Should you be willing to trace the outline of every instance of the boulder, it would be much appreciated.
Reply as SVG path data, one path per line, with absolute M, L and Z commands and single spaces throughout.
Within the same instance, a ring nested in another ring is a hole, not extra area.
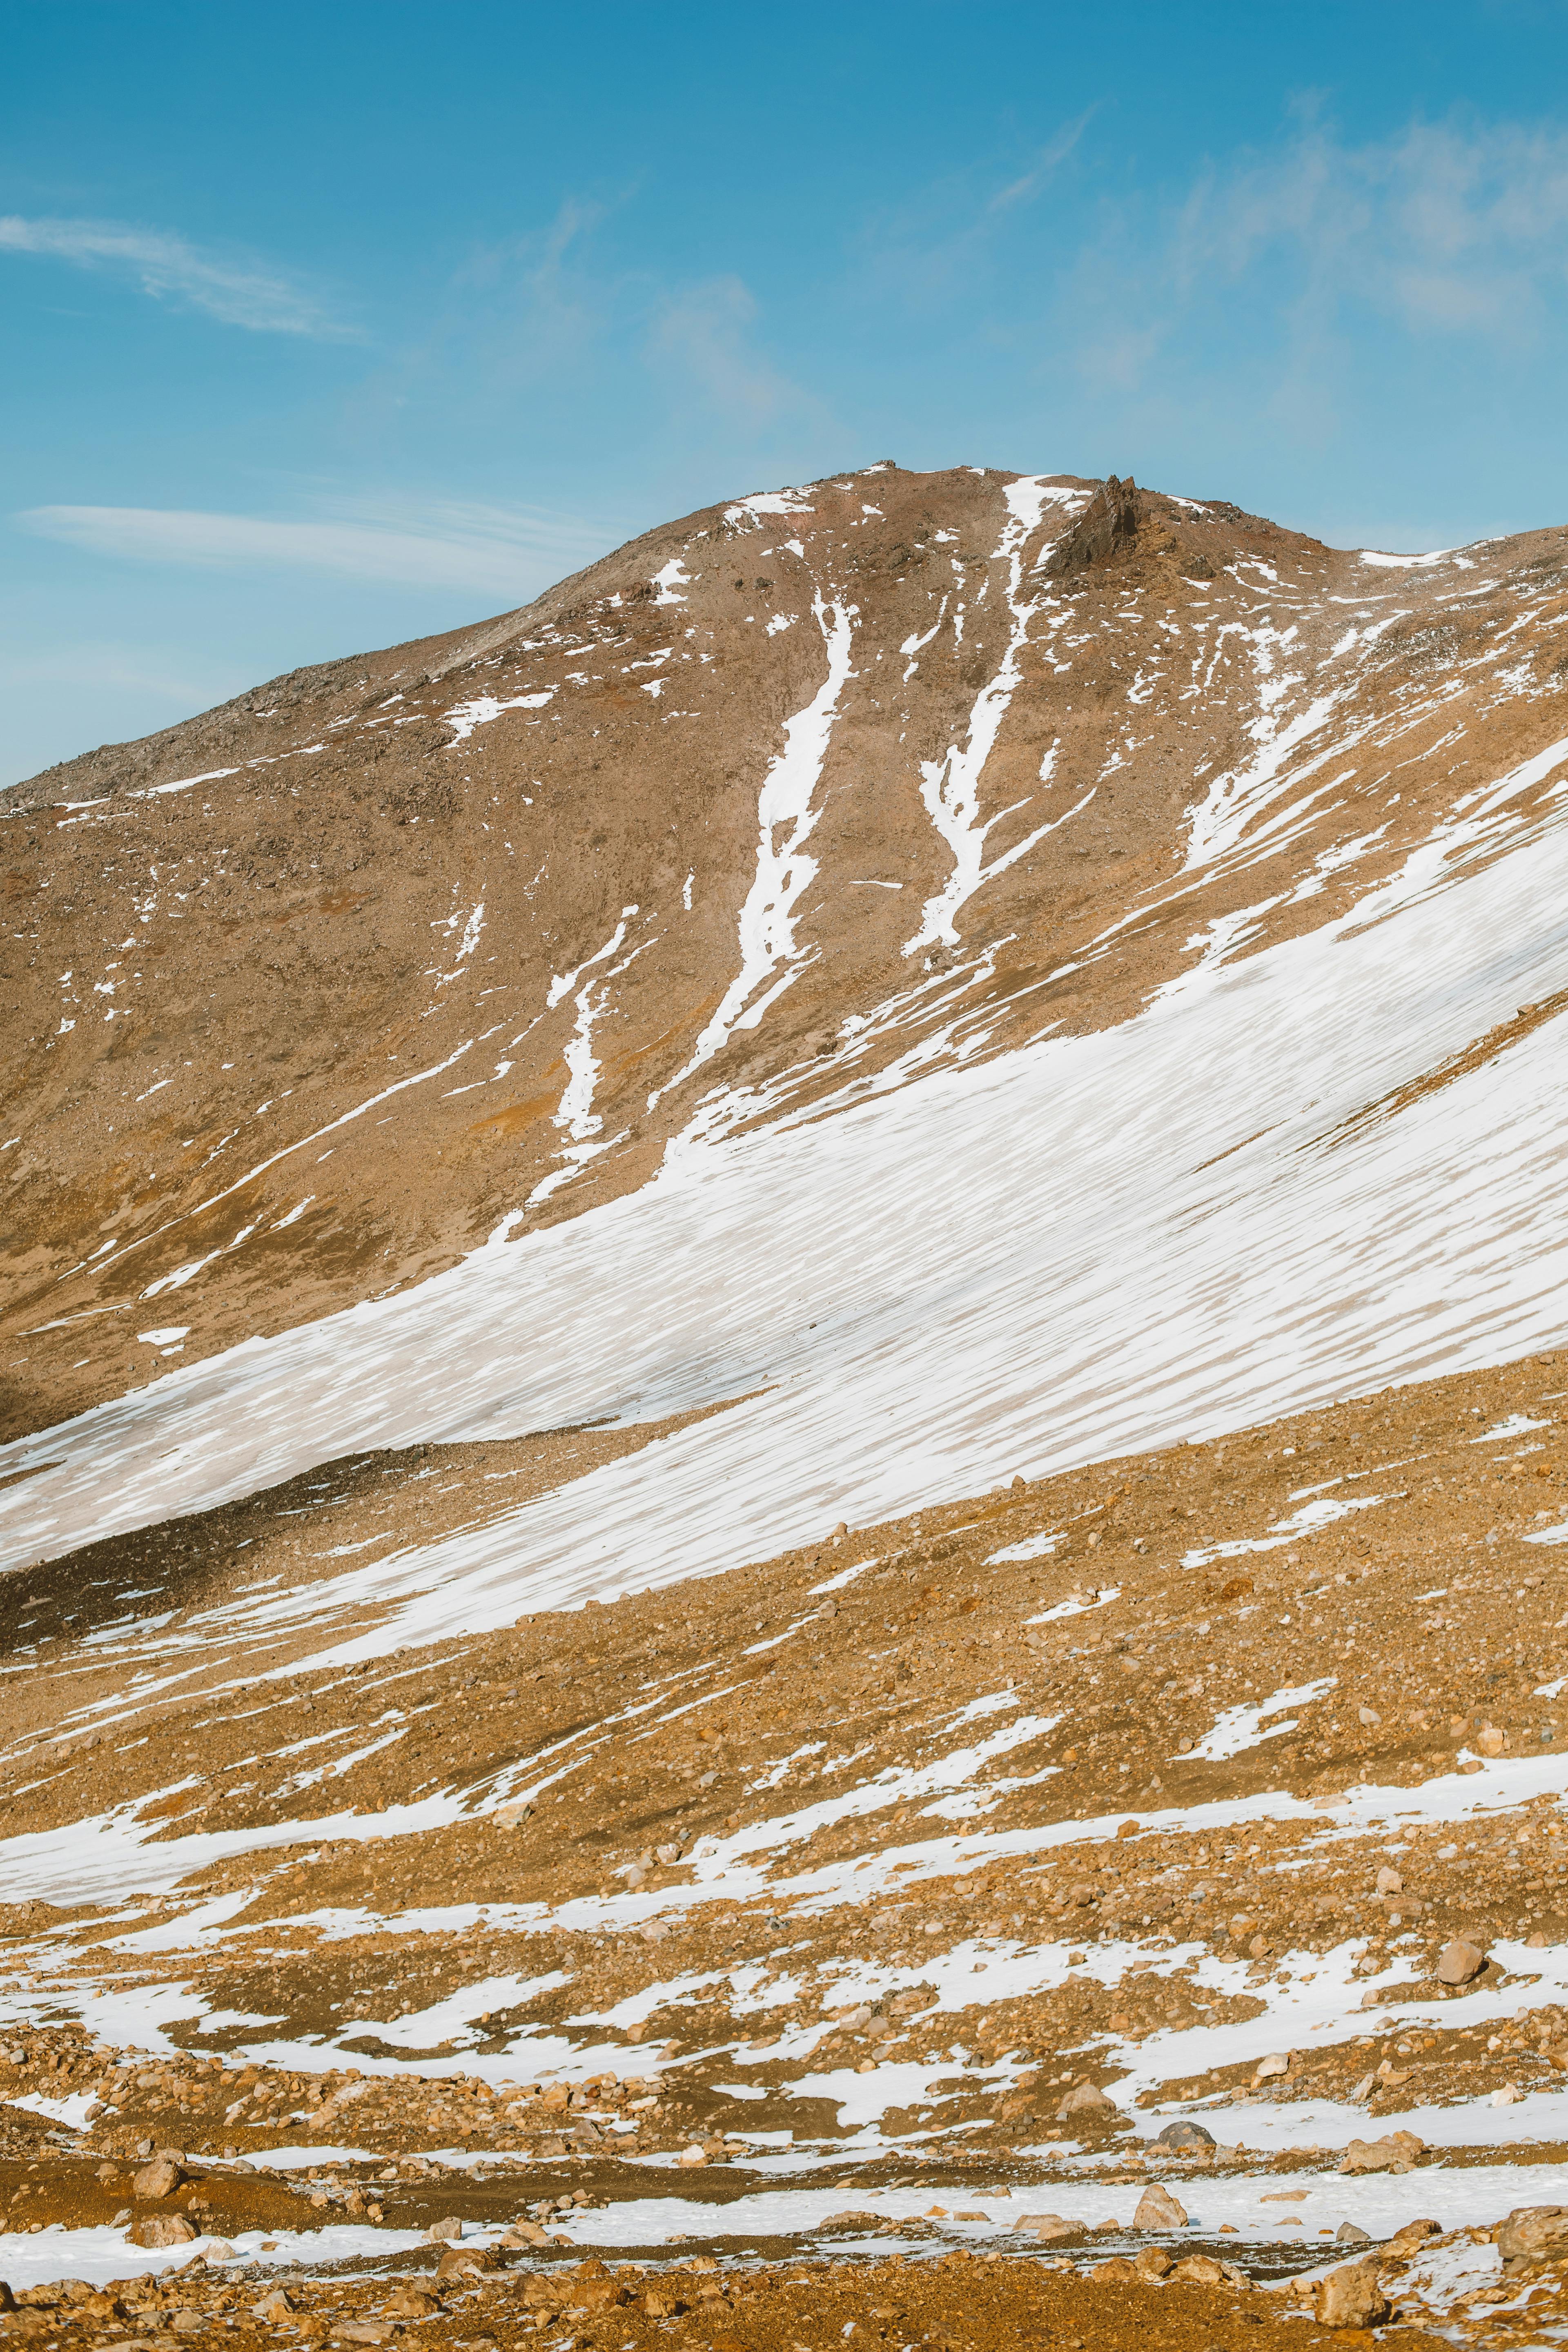
M 141 2168 L 133 2176 L 132 2185 L 133 2195 L 142 2200 L 161 2200 L 173 2194 L 183 2183 L 186 2176 L 179 2164 L 168 2157 L 158 2157 Z
M 1261 2081 L 1289 2075 L 1290 2063 L 1289 2053 L 1276 2053 L 1265 2056 L 1259 2063 L 1255 2072 L 1255 2081 Z
M 1156 2136 L 1154 2144 L 1166 2148 L 1212 2150 L 1215 2144 L 1214 2137 L 1204 2126 L 1183 2118 L 1167 2125 Z
M 1426 2142 L 1408 2131 L 1397 2131 L 1375 2140 L 1351 2138 L 1338 2168 L 1342 2173 L 1352 2174 L 1410 2170 L 1426 2150 Z
M 1140 2279 L 1150 2282 L 1163 2278 L 1170 2273 L 1173 2267 L 1173 2258 L 1163 2248 L 1142 2249 L 1133 2259 L 1133 2267 Z
M 436 2274 L 437 2280 L 483 2274 L 500 2267 L 500 2256 L 490 2246 L 449 2246 L 437 2263 Z
M 1441 2234 L 1441 2225 L 1431 2219 L 1418 2219 L 1404 2225 L 1384 2245 L 1382 2257 L 1384 2262 L 1406 2260 L 1429 2240 Z
M 429 2316 L 441 2308 L 437 2298 L 410 2284 L 400 2285 L 389 2297 L 386 2305 L 388 2313 L 399 2317 L 414 2318 Z
M 1342 2265 L 1314 2283 L 1312 2307 L 1319 2323 L 1328 2327 L 1365 2328 L 1379 2325 L 1389 2314 L 1390 2305 L 1380 2283 L 1376 2261 L 1370 2257 Z
M 626 2282 L 614 2275 L 574 2281 L 568 2298 L 570 2306 L 583 2308 L 591 2312 L 613 2310 L 630 2304 L 634 2291 Z
M 1097 2086 L 1089 2082 L 1074 2085 L 1061 2100 L 1057 2110 L 1058 2121 L 1065 2121 L 1079 2114 L 1092 2117 L 1117 2112 L 1114 2103 Z
M 1438 1981 L 1446 1985 L 1458 1986 L 1470 1982 L 1487 1965 L 1486 1955 L 1479 1947 L 1464 1938 L 1458 1937 L 1449 1941 L 1439 1956 L 1436 1971 Z
M 1236 2264 L 1205 2254 L 1194 2254 L 1176 2262 L 1170 2274 L 1173 2282 L 1213 2287 L 1226 2285 L 1245 2286 L 1249 2284 L 1246 2273 Z
M 1568 2207 L 1555 2205 L 1521 2207 L 1511 2210 L 1495 2231 L 1495 2241 L 1504 2263 L 1548 2261 L 1568 2252 Z
M 1082 2225 L 1052 2212 L 1039 2212 L 1022 2215 L 1016 2218 L 1013 2225 L 1015 2230 L 1028 2231 L 1043 2242 L 1082 2234 Z
M 426 2233 L 427 2242 L 434 2242 L 456 2243 L 461 2240 L 463 2230 L 463 2222 L 459 2217 L 450 2216 L 440 2219 L 430 2225 Z
M 1187 2215 L 1181 2204 L 1163 2187 L 1155 2182 L 1144 2189 L 1134 2213 L 1132 2226 L 1140 2230 L 1172 2230 L 1185 2226 Z
M 144 2249 L 164 2248 L 195 2241 L 199 2232 L 184 2213 L 148 2216 L 137 2222 L 130 2232 L 132 2242 Z

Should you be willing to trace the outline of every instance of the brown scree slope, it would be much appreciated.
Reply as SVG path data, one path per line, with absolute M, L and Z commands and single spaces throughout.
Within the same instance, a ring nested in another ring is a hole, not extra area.
M 629 545 L 516 614 L 477 628 L 291 675 L 140 744 L 104 748 L 23 785 L 0 803 L 5 1218 L 0 1436 L 42 1428 L 151 1376 L 163 1328 L 188 1329 L 182 1361 L 416 1281 L 475 1246 L 509 1214 L 533 1229 L 644 1181 L 680 1131 L 847 1102 L 905 1069 L 1124 1018 L 1191 959 L 1214 922 L 1250 907 L 1249 945 L 1321 921 L 1379 878 L 1479 779 L 1500 774 L 1563 732 L 1565 533 L 1543 530 L 1414 568 L 1379 566 L 1214 501 L 973 468 L 921 476 L 887 466 L 692 516 Z M 1355 761 L 1330 767 L 1283 825 L 1248 824 L 1247 773 L 1285 748 L 1310 772 L 1323 697 Z M 747 909 L 767 861 L 784 951 L 737 997 Z M 759 793 L 773 772 L 807 755 L 817 726 L 822 760 L 802 811 L 760 831 Z M 1224 825 L 1194 841 L 1191 807 L 1221 771 L 1240 779 Z

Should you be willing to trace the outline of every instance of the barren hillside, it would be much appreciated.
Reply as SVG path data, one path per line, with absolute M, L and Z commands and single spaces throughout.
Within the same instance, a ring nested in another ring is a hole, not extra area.
M 0 2329 L 73 2347 L 224 2329 L 240 2342 L 777 2346 L 1246 2343 L 1377 2327 L 1394 2343 L 1549 2344 L 1568 2326 L 1568 1297 L 1558 1046 L 1568 993 L 1568 533 L 1415 557 L 1331 551 L 1226 505 L 1066 478 L 879 467 L 689 517 L 500 621 L 282 680 L 163 736 L 51 771 L 0 807 L 7 897 L 5 1412 L 0 1463 Z

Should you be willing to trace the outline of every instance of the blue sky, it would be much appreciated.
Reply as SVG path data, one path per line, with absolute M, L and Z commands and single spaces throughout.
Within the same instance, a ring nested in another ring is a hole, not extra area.
M 715 499 L 875 459 L 1123 474 L 1191 494 L 1224 496 L 1340 542 L 1416 548 L 1568 519 L 1568 0 L 1058 6 L 927 0 L 825 6 L 465 4 L 26 0 L 8 14 L 0 126 L 0 782 L 91 746 L 161 727 L 287 667 L 455 625 L 514 604 L 614 543 Z

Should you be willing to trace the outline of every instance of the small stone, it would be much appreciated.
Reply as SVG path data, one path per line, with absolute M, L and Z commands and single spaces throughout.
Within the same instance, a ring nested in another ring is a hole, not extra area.
M 1373 2243 L 1371 2234 L 1352 2221 L 1346 2221 L 1340 2225 L 1334 2233 L 1334 2242 L 1341 2244 L 1362 2246 Z
M 1387 2316 L 1390 2305 L 1379 2282 L 1376 2263 L 1370 2258 L 1343 2265 L 1316 2282 L 1313 2292 L 1313 2311 L 1319 2322 L 1325 2326 L 1364 2328 L 1375 2326 Z
M 1362 1726 L 1370 1727 L 1379 1726 L 1382 1720 L 1380 1713 L 1369 1706 L 1363 1705 L 1358 1707 L 1358 1720 Z
M 1403 1889 L 1403 1875 L 1397 1869 L 1385 1865 L 1378 1870 L 1375 1885 L 1378 1895 L 1400 1894 Z
M 459 2217 L 449 2216 L 439 2220 L 429 2226 L 426 2233 L 427 2242 L 451 2244 L 460 2241 L 463 2233 L 463 2222 Z
M 1187 2220 L 1186 2211 L 1175 2198 L 1155 2182 L 1144 2189 L 1134 2212 L 1132 2225 L 1137 2230 L 1173 2230 L 1184 2227 Z
M 1289 2075 L 1290 2060 L 1288 2053 L 1276 2053 L 1266 2056 L 1259 2062 L 1255 2074 L 1255 2080 L 1259 2081 Z
M 655 1849 L 655 1858 L 662 1865 L 669 1866 L 679 1863 L 681 1857 L 681 1849 L 678 1843 L 664 1843 Z
M 1430 2239 L 1441 2234 L 1441 2225 L 1433 2220 L 1419 2219 L 1404 2225 L 1387 2242 L 1383 2251 L 1382 2258 L 1384 2262 L 1406 2259 Z
M 1439 1956 L 1436 1971 L 1438 1981 L 1449 1985 L 1463 1985 L 1472 1980 L 1487 1965 L 1485 1953 L 1467 1939 L 1459 1937 L 1449 1942 Z
M 694 2167 L 707 2164 L 709 2159 L 707 2150 L 695 2143 L 680 2151 L 677 2162 L 682 2167 Z
M 1162 2248 L 1151 2247 L 1142 2250 L 1133 2257 L 1133 2269 L 1142 2279 L 1151 2281 L 1165 2277 L 1173 2268 L 1173 2257 Z
M 1498 1727 L 1487 1726 L 1477 1735 L 1476 1745 L 1483 1755 L 1492 1757 L 1501 1754 L 1506 1744 L 1507 1734 Z
M 279 2286 L 272 2289 L 253 2306 L 254 2315 L 271 2321 L 283 2320 L 296 2309 L 296 2304 L 286 2289 Z

